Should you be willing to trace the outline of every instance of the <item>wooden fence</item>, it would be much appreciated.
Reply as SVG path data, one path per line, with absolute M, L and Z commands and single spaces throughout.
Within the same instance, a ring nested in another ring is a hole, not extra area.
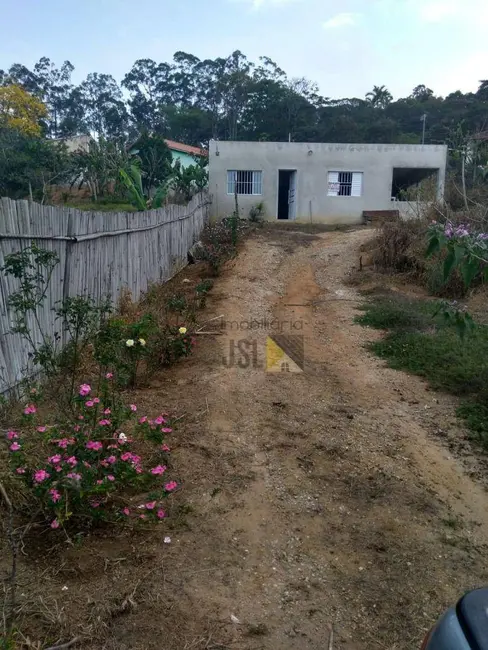
M 69 296 L 83 295 L 92 297 L 97 302 L 109 297 L 115 304 L 122 289 L 130 289 L 134 300 L 138 299 L 151 283 L 166 281 L 187 262 L 187 252 L 198 239 L 208 216 L 210 200 L 206 192 L 195 196 L 187 206 L 170 205 L 160 209 L 131 213 L 91 212 L 68 208 L 41 205 L 25 201 L 14 201 L 7 198 L 0 199 L 0 266 L 3 266 L 5 256 L 29 246 L 34 241 L 41 248 L 56 252 L 60 260 L 53 273 L 46 300 L 38 316 L 43 332 L 50 333 L 62 330 L 62 324 L 56 318 L 53 309 L 55 304 Z M 22 379 L 28 364 L 29 348 L 20 336 L 11 333 L 12 317 L 7 305 L 8 296 L 19 287 L 17 281 L 1 272 L 0 277 L 0 394 L 17 386 Z M 30 323 L 33 332 L 38 332 L 34 323 Z

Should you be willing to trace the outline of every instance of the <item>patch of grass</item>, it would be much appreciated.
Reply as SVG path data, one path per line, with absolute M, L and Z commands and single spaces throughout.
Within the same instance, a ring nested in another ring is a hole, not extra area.
M 360 308 L 365 312 L 360 316 L 356 317 L 355 322 L 360 324 L 378 329 L 427 329 L 440 321 L 434 317 L 438 307 L 437 303 L 421 300 L 408 299 L 403 296 L 378 296 L 373 301 L 363 304 Z
M 135 212 L 136 208 L 130 203 L 96 202 L 68 202 L 64 206 L 87 211 L 110 212 Z
M 369 348 L 380 357 L 386 360 L 391 368 L 402 370 L 425 378 L 433 388 L 468 398 L 458 409 L 458 415 L 463 418 L 476 439 L 488 448 L 488 393 L 486 387 L 488 383 L 488 326 L 478 324 L 463 341 L 454 327 L 436 315 L 437 304 L 433 301 L 408 299 L 403 296 L 379 295 L 361 307 L 365 312 L 355 320 L 363 325 L 389 330 L 384 339 L 370 343 Z

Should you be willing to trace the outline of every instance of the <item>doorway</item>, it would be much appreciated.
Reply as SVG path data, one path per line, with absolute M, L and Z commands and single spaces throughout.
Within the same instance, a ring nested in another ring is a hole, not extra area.
M 296 218 L 297 170 L 279 170 L 278 189 L 278 204 L 277 217 L 281 220 L 292 220 Z

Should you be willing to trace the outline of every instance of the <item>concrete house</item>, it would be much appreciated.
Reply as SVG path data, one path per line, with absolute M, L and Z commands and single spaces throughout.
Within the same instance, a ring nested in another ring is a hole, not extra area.
M 216 141 L 212 140 L 209 147 L 209 190 L 213 197 L 213 216 L 220 219 L 232 214 L 235 206 L 235 192 L 237 192 L 241 217 L 248 217 L 250 208 L 262 202 L 265 207 L 265 218 L 336 224 L 362 223 L 363 213 L 397 210 L 401 216 L 407 216 L 412 208 L 411 199 L 420 183 L 429 179 L 430 186 L 439 200 L 443 198 L 447 158 L 447 145 L 356 144 Z

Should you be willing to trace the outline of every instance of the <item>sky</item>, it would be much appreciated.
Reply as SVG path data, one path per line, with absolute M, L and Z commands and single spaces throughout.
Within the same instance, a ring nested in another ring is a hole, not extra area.
M 327 97 L 363 97 L 375 85 L 385 85 L 395 97 L 408 96 L 416 85 L 424 84 L 443 96 L 456 90 L 476 91 L 480 80 L 488 77 L 488 0 L 0 0 L 0 69 L 7 69 L 14 61 L 31 67 L 42 56 L 46 56 L 59 65 L 68 58 L 75 67 L 73 82 L 79 83 L 91 72 L 111 73 L 119 82 L 138 58 L 151 58 L 158 62 L 171 60 L 174 52 L 181 50 L 203 58 L 225 57 L 238 48 L 251 60 L 257 61 L 259 56 L 269 56 L 292 77 L 305 77 L 318 83 L 321 93 Z

